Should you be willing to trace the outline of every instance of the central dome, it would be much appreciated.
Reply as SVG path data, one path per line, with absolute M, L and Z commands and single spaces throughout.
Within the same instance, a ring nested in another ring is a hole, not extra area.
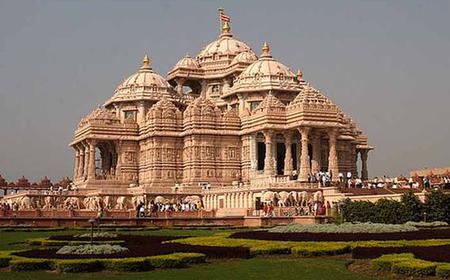
M 205 62 L 213 61 L 224 60 L 231 60 L 237 55 L 243 52 L 248 52 L 256 56 L 249 46 L 247 44 L 235 39 L 230 31 L 229 25 L 225 22 L 223 26 L 221 35 L 218 39 L 210 43 L 204 48 L 201 51 L 197 56 L 197 59 L 201 66 Z

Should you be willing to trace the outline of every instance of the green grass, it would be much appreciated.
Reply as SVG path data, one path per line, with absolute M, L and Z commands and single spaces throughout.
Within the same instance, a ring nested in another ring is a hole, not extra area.
M 346 260 L 342 259 L 326 258 L 304 258 L 306 259 L 283 257 L 275 258 L 256 258 L 245 260 L 235 260 L 218 262 L 211 264 L 197 265 L 189 268 L 164 270 L 158 270 L 142 273 L 113 273 L 109 272 L 95 273 L 67 274 L 63 274 L 43 272 L 1 272 L 1 280 L 34 280 L 47 279 L 51 280 L 68 279 L 74 280 L 91 279 L 106 279 L 111 280 L 130 279 L 193 279 L 191 280 L 204 279 L 226 280 L 233 279 L 275 279 L 279 280 L 286 279 L 338 279 L 342 280 L 363 279 L 376 279 L 374 278 L 368 278 L 348 271 L 345 266 Z
M 0 250 L 9 250 L 26 248 L 29 246 L 23 243 L 28 239 L 35 238 L 43 238 L 48 237 L 54 235 L 72 235 L 86 233 L 90 231 L 82 229 L 84 230 L 72 230 L 50 231 L 38 231 L 34 232 L 18 231 L 13 232 L 5 231 L 0 231 Z M 195 230 L 188 230 L 176 229 L 178 230 L 162 229 L 164 230 L 130 231 L 120 231 L 116 234 L 131 235 L 137 235 L 180 236 L 200 236 L 198 237 L 210 236 L 215 233 L 222 232 L 226 233 L 232 230 L 205 230 L 201 229 Z

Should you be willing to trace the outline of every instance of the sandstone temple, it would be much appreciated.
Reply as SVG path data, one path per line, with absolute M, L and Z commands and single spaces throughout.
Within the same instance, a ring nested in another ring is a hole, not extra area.
M 329 171 L 333 180 L 338 180 L 338 173 L 351 173 L 367 179 L 367 157 L 370 149 L 367 138 L 352 119 L 321 92 L 305 81 L 300 70 L 295 74 L 287 67 L 271 55 L 269 44 L 265 43 L 259 56 L 245 43 L 234 37 L 228 22 L 224 22 L 219 37 L 204 47 L 195 58 L 187 55 L 175 64 L 165 78 L 153 70 L 150 58 L 146 55 L 137 71 L 118 85 L 113 96 L 79 123 L 71 146 L 75 152 L 74 182 L 79 189 L 98 190 L 105 193 L 125 192 L 142 195 L 166 195 L 173 196 L 180 192 L 206 196 L 205 204 L 207 208 L 228 207 L 240 204 L 249 205 L 253 202 L 250 197 L 253 190 L 260 190 L 262 186 L 301 187 L 310 175 L 322 171 Z M 357 170 L 358 155 L 360 155 L 362 170 Z M 292 180 L 292 174 L 298 174 L 297 180 Z

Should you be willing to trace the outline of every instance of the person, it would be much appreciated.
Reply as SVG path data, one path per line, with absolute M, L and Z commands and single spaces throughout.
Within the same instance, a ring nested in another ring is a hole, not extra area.
M 139 215 L 140 217 L 144 217 L 145 215 L 145 208 L 142 202 L 140 205 L 139 211 Z
M 297 180 L 298 177 L 297 170 L 294 169 L 292 172 L 292 174 L 293 180 Z
M 342 172 L 341 172 L 338 174 L 339 182 L 343 183 L 341 182 L 344 182 L 344 176 Z
M 426 189 L 430 188 L 431 186 L 431 184 L 429 179 L 426 175 L 423 179 L 424 187 Z
M 351 180 L 352 176 L 352 174 L 349 170 L 349 173 L 348 171 L 346 175 L 347 177 L 347 181 Z

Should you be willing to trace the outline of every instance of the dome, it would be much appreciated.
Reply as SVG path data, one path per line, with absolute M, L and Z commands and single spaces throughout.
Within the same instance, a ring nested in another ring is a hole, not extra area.
M 254 54 L 250 47 L 246 44 L 234 38 L 230 30 L 228 23 L 224 23 L 220 37 L 216 40 L 210 43 L 204 48 L 201 51 L 197 56 L 197 59 L 201 65 L 204 62 L 211 61 L 220 60 L 220 56 L 227 56 L 227 59 L 230 59 L 229 56 L 235 56 L 243 52 L 249 52 Z
M 270 49 L 268 44 L 264 42 L 263 53 L 259 59 L 247 67 L 238 77 L 232 89 L 232 92 L 249 91 L 271 90 L 272 89 L 277 90 L 300 91 L 301 87 L 297 81 L 296 75 L 286 66 L 274 59 L 270 54 Z
M 137 72 L 124 80 L 116 89 L 114 96 L 104 105 L 108 105 L 114 102 L 123 101 L 133 101 L 145 99 L 153 99 L 158 100 L 161 98 L 161 94 L 167 94 L 170 90 L 170 86 L 165 78 L 153 71 L 150 64 L 150 60 L 146 54 L 143 60 L 143 64 Z
M 308 83 L 303 86 L 301 91 L 289 105 L 304 104 L 327 105 L 334 105 L 331 101 L 320 92 L 309 84 L 310 83 Z
M 240 53 L 233 59 L 232 64 L 237 63 L 246 63 L 250 64 L 256 61 L 258 58 L 254 52 L 245 51 Z
M 194 60 L 188 53 L 186 56 L 177 62 L 173 69 L 179 68 L 192 69 L 198 69 L 199 67 L 199 66 L 196 60 Z

